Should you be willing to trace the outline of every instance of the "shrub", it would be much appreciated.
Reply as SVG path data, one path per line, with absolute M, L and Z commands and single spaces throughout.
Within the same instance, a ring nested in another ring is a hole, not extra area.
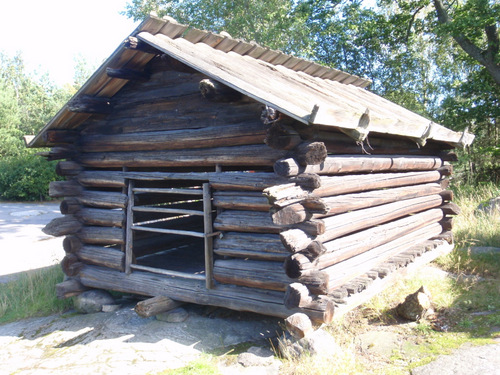
M 55 163 L 49 162 L 29 151 L 25 151 L 22 155 L 6 157 L 0 160 L 0 200 L 28 201 L 43 200 L 48 199 L 48 187 L 50 182 L 59 179 L 55 172 Z

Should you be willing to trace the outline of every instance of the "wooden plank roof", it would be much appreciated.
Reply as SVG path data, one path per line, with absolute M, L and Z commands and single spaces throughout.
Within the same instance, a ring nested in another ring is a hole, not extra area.
M 234 39 L 230 37 L 188 27 L 172 20 L 148 17 L 131 35 L 214 79 L 219 81 L 305 124 L 336 128 L 361 141 L 370 132 L 408 137 L 424 145 L 427 138 L 457 146 L 469 145 L 475 137 L 471 134 L 454 132 L 366 90 L 370 82 L 365 79 L 265 48 L 256 44 Z M 153 58 L 153 54 L 127 49 L 122 45 L 111 55 L 73 97 L 85 96 L 112 97 L 129 81 L 107 77 L 106 68 L 126 68 L 140 70 Z M 66 104 L 30 143 L 28 147 L 42 147 L 46 145 L 42 134 L 49 129 L 74 129 L 92 115 L 71 112 Z

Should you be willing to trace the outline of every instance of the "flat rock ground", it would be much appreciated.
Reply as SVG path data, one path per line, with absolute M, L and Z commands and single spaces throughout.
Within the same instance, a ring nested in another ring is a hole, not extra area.
M 189 318 L 182 323 L 167 323 L 152 318 L 144 319 L 137 316 L 133 310 L 134 303 L 123 299 L 121 308 L 114 312 L 79 315 L 72 312 L 0 325 L 0 374 L 86 374 L 153 374 L 168 369 L 181 367 L 205 353 L 225 353 L 241 346 L 261 345 L 269 347 L 269 339 L 281 333 L 280 323 L 278 319 L 252 314 L 231 312 L 221 309 L 188 305 Z M 49 266 L 60 261 L 64 255 L 60 240 L 42 234 L 41 228 L 53 218 L 59 215 L 58 203 L 27 204 L 11 203 L 0 203 L 0 250 L 2 257 L 0 264 L 0 283 L 14 279 L 20 272 Z M 448 374 L 481 375 L 500 374 L 500 343 L 478 347 L 464 346 L 451 355 L 441 356 L 435 361 L 411 371 L 414 375 Z M 359 336 L 358 349 L 364 361 L 375 365 L 389 358 L 394 350 L 401 350 L 407 343 L 402 333 L 382 327 L 374 327 L 371 331 Z M 279 374 L 279 368 L 274 364 L 267 367 L 253 367 L 231 366 L 220 370 L 225 374 Z

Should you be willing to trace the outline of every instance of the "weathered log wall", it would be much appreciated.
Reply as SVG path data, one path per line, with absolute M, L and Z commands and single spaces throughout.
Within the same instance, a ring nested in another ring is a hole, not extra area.
M 65 216 L 48 225 L 45 232 L 66 237 L 63 243 L 67 255 L 62 264 L 65 273 L 79 281 L 61 286 L 61 294 L 70 296 L 87 287 L 112 289 L 152 296 L 161 295 L 175 300 L 221 306 L 285 317 L 297 311 L 304 312 L 316 321 L 327 322 L 332 319 L 334 304 L 390 271 L 391 264 L 403 263 L 430 247 L 428 240 L 438 236 L 447 237 L 457 208 L 450 201 L 453 195 L 445 189 L 451 169 L 444 161 L 454 159 L 447 146 L 430 142 L 423 148 L 408 140 L 373 137 L 363 145 L 338 132 L 310 128 L 283 116 L 261 117 L 262 105 L 216 83 L 206 82 L 206 77 L 178 63 L 156 57 L 151 62 L 147 73 L 130 76 L 130 72 L 109 72 L 131 80 L 115 97 L 97 102 L 84 98 L 75 105 L 75 111 L 103 112 L 86 119 L 78 129 L 47 132 L 47 139 L 54 147 L 46 155 L 49 160 L 60 160 L 56 171 L 67 180 L 51 183 L 50 194 L 62 199 L 61 211 Z M 202 197 L 194 195 L 206 181 L 211 185 L 212 197 L 214 238 L 213 259 L 207 240 Z M 213 268 L 214 288 L 205 289 L 201 281 L 209 270 L 203 262 L 207 260 Z M 209 256 L 203 256 L 203 240 Z

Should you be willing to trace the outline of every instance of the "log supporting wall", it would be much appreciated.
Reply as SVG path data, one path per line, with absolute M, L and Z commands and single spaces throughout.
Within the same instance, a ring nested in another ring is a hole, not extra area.
M 50 160 L 58 160 L 57 173 L 67 179 L 50 184 L 50 195 L 62 199 L 61 212 L 65 215 L 46 226 L 46 233 L 65 237 L 63 245 L 67 254 L 62 264 L 64 272 L 73 279 L 59 286 L 61 296 L 71 296 L 89 287 L 110 289 L 150 296 L 161 296 L 180 301 L 227 307 L 283 317 L 302 311 L 318 322 L 330 322 L 336 308 L 350 295 L 358 293 L 396 268 L 433 249 L 436 238 L 450 240 L 452 217 L 459 212 L 446 185 L 452 171 L 447 161 L 453 158 L 448 145 L 431 142 L 422 147 L 407 139 L 389 139 L 377 134 L 370 138 L 368 154 L 364 145 L 331 128 L 312 128 L 283 115 L 261 116 L 263 105 L 218 83 L 182 64 L 137 49 L 136 55 L 151 60 L 145 72 L 109 70 L 110 78 L 130 81 L 117 94 L 104 100 L 73 103 L 78 116 L 87 111 L 95 115 L 83 117 L 76 128 L 46 132 L 47 141 L 54 147 L 45 155 Z M 210 184 L 211 198 L 198 194 L 206 183 Z M 205 253 L 208 236 L 214 248 Z M 213 270 L 205 266 L 208 258 Z

